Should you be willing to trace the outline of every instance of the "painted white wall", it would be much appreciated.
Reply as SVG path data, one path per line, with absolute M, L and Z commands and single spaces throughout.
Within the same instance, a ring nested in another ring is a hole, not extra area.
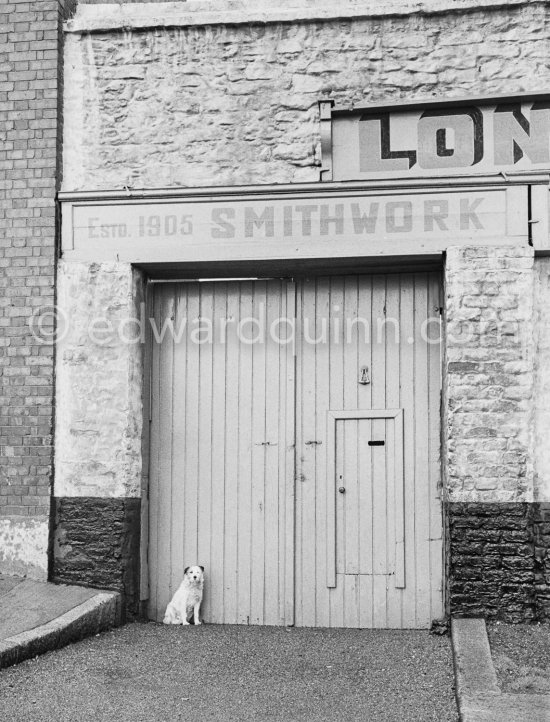
M 129 264 L 115 263 L 98 264 L 60 262 L 58 269 L 58 301 L 60 324 L 57 348 L 57 394 L 54 496 L 59 497 L 89 496 L 94 497 L 140 497 L 141 477 L 143 345 L 136 322 L 140 317 L 143 288 L 141 277 Z
M 0 521 L 0 574 L 25 576 L 41 581 L 47 581 L 48 561 L 48 546 L 49 524 L 48 516 L 42 519 L 32 518 L 27 519 L 20 517 L 2 517 Z
M 535 367 L 534 421 L 534 454 L 535 476 L 535 501 L 550 501 L 550 258 L 538 258 L 535 262 L 534 289 L 535 300 L 534 311 L 534 322 L 536 342 Z

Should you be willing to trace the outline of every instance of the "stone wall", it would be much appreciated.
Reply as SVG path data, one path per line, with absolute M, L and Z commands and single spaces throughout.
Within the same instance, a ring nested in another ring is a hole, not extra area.
M 529 247 L 454 247 L 447 250 L 445 278 L 445 301 L 444 436 L 447 440 L 444 478 L 448 501 L 500 501 L 532 501 L 534 497 L 533 476 L 532 410 L 534 382 L 533 313 L 533 250 Z
M 451 612 L 456 615 L 479 616 L 515 623 L 533 621 L 537 616 L 535 581 L 535 552 L 533 526 L 533 505 L 524 503 L 450 503 L 447 508 L 449 520 L 450 544 L 449 587 Z
M 57 349 L 56 464 L 55 497 L 140 497 L 141 478 L 142 382 L 142 358 L 143 344 L 137 322 L 140 318 L 144 289 L 141 275 L 127 263 L 96 264 L 60 262 L 58 272 L 59 331 Z
M 117 590 L 125 595 L 127 611 L 132 615 L 138 612 L 139 599 L 140 502 L 142 473 L 142 393 L 144 340 L 140 328 L 145 290 L 142 275 L 124 263 L 96 264 L 60 262 L 58 272 L 58 302 L 60 318 L 57 351 L 56 473 L 54 490 L 55 530 L 53 557 L 53 580 L 59 582 L 81 584 Z
M 549 342 L 548 323 L 545 316 L 548 306 L 548 264 L 545 258 L 533 262 L 532 248 L 449 248 L 446 263 L 446 338 L 444 384 L 445 489 L 447 498 L 448 538 L 449 604 L 453 614 L 480 615 L 512 622 L 523 622 L 548 618 L 550 611 L 550 521 L 547 498 L 549 468 L 545 463 L 548 432 L 548 387 L 546 363 Z
M 534 507 L 533 520 L 534 542 L 534 555 L 536 613 L 538 619 L 550 620 L 550 503 L 537 503 Z
M 350 3 L 342 2 L 328 21 L 277 22 L 278 7 L 263 12 L 264 22 L 247 25 L 215 24 L 223 14 L 211 13 L 208 25 L 177 26 L 186 3 L 155 4 L 114 8 L 113 32 L 106 31 L 106 7 L 82 6 L 68 28 L 66 53 L 65 138 L 65 190 L 189 185 L 188 186 L 309 181 L 319 180 L 320 148 L 317 104 L 320 99 L 332 99 L 340 106 L 403 98 L 539 91 L 550 84 L 550 68 L 547 62 L 550 38 L 549 5 L 541 3 L 499 4 L 475 10 L 472 3 L 423 3 L 440 6 L 440 14 L 416 12 L 405 14 L 382 8 L 376 17 L 337 18 Z M 355 14 L 376 13 L 376 4 L 355 3 Z M 449 12 L 449 6 L 467 7 L 466 12 Z M 143 28 L 132 29 L 141 19 Z
M 550 503 L 485 503 L 481 504 L 450 503 L 448 509 L 450 547 L 449 570 L 449 604 L 454 615 L 479 616 L 516 623 L 550 619 Z
M 140 614 L 139 600 L 140 550 L 140 498 L 93 498 L 80 496 L 71 498 L 55 498 L 55 525 L 53 571 L 52 581 L 119 591 L 123 594 L 125 614 L 132 619 Z

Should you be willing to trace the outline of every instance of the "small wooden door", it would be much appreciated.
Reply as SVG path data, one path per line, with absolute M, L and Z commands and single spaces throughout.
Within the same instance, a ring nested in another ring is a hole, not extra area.
M 339 584 L 348 589 L 349 594 L 346 603 L 348 617 L 355 620 L 357 626 L 372 626 L 372 619 L 385 617 L 387 606 L 397 607 L 400 600 L 400 590 L 406 587 L 405 571 L 404 526 L 403 411 L 396 410 L 344 411 L 329 411 L 327 417 L 327 587 L 334 588 Z M 366 598 L 373 600 L 371 605 L 365 605 Z

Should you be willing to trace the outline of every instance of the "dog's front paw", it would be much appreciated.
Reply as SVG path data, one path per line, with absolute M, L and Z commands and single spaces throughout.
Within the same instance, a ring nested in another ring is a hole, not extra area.
M 185 620 L 180 623 L 184 626 L 189 626 L 189 622 Z
M 202 623 L 201 621 L 197 621 L 196 620 L 195 625 L 201 625 Z

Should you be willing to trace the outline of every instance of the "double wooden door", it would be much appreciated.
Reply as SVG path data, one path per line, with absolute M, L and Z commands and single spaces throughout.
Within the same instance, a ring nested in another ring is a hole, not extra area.
M 203 614 L 206 622 L 223 623 L 344 627 L 424 628 L 443 613 L 442 523 L 439 444 L 440 349 L 439 334 L 440 276 L 436 273 L 327 277 L 297 282 L 282 280 L 158 284 L 153 299 L 148 559 L 150 617 L 159 620 L 186 567 L 197 562 L 207 568 Z

